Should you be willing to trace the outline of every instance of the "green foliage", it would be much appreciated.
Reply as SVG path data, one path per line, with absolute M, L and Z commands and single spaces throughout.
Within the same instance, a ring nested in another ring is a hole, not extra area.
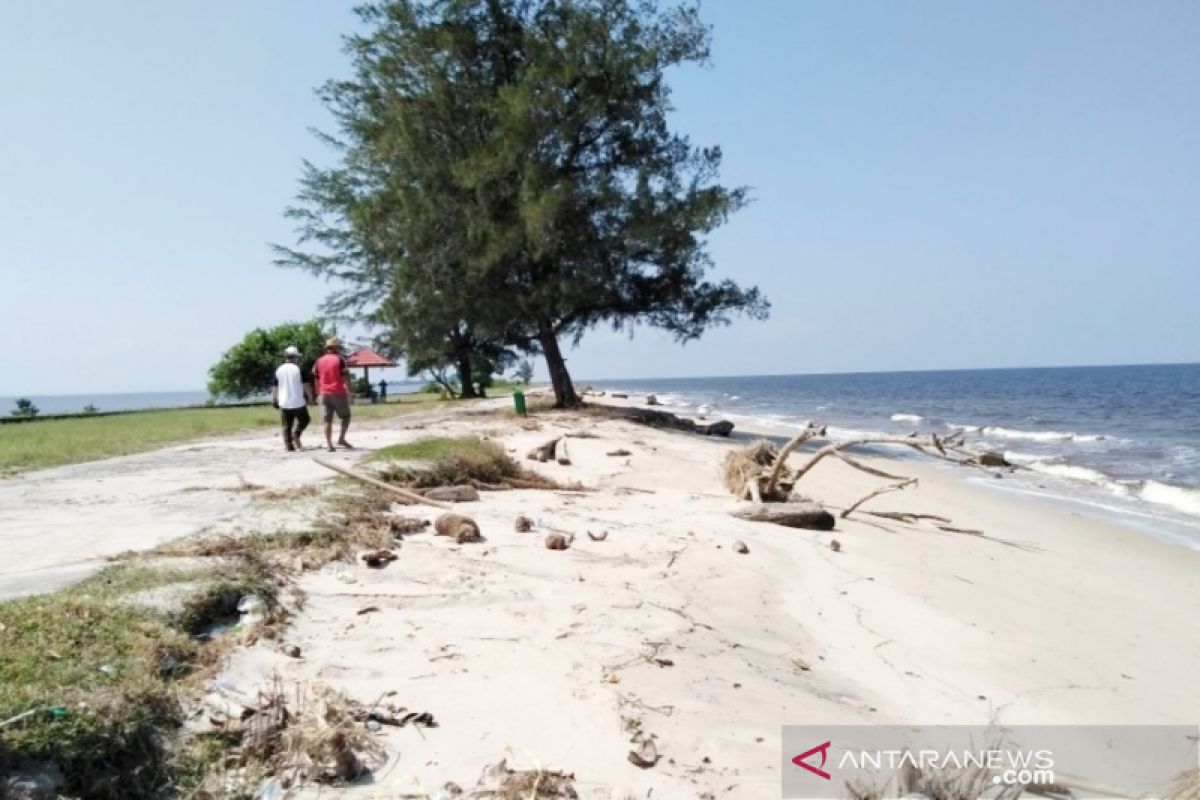
M 15 407 L 12 412 L 12 416 L 17 417 L 36 417 L 40 412 L 37 406 L 32 403 L 28 398 L 20 398 L 15 401 Z
M 698 148 L 669 128 L 670 92 L 664 73 L 671 67 L 707 61 L 709 35 L 694 6 L 658 11 L 653 3 L 628 0 L 394 0 L 361 7 L 364 32 L 346 38 L 354 69 L 349 79 L 327 83 L 320 92 L 338 123 L 340 163 L 328 170 L 306 165 L 297 205 L 287 213 L 299 223 L 300 242 L 312 244 L 319 254 L 279 247 L 280 261 L 342 282 L 325 307 L 333 313 L 355 313 L 386 329 L 409 361 L 410 374 L 453 365 L 462 376 L 464 396 L 473 391 L 472 361 L 481 358 L 500 365 L 513 349 L 544 354 L 559 406 L 578 401 L 559 345 L 602 323 L 617 329 L 643 324 L 666 329 L 683 342 L 739 312 L 762 318 L 769 308 L 756 289 L 742 289 L 731 281 L 710 282 L 705 236 L 747 201 L 744 190 L 717 184 L 720 148 Z
M 153 798 L 178 785 L 167 738 L 179 725 L 179 685 L 194 669 L 202 648 L 188 633 L 212 620 L 201 614 L 216 592 L 238 596 L 257 591 L 270 603 L 275 592 L 262 570 L 248 564 L 172 571 L 131 563 L 110 567 L 76 586 L 54 593 L 0 603 L 0 627 L 5 645 L 0 648 L 0 720 L 33 710 L 37 712 L 0 730 L 0 775 L 9 774 L 23 763 L 56 763 L 66 779 L 66 795 L 94 798 Z M 135 592 L 177 587 L 181 613 L 162 612 L 134 602 Z
M 525 359 L 520 361 L 513 375 L 513 379 L 525 385 L 531 384 L 534 374 L 534 366 L 531 360 Z
M 219 362 L 209 369 L 208 392 L 214 397 L 244 398 L 261 395 L 270 391 L 276 369 L 283 363 L 285 347 L 294 346 L 300 350 L 302 363 L 310 364 L 323 353 L 325 342 L 334 332 L 326 329 L 319 320 L 301 323 L 289 322 L 268 329 L 258 328 L 247 334 L 244 339 L 224 353 Z
M 278 428 L 280 416 L 269 405 L 156 410 L 125 414 L 54 419 L 42 418 L 31 422 L 5 425 L 0 436 L 0 476 L 21 471 L 148 451 L 168 444 L 214 435 L 234 433 L 250 429 Z M 439 390 L 430 394 L 408 394 L 397 396 L 386 405 L 363 405 L 354 409 L 355 419 L 381 419 L 428 409 L 438 401 Z
M 372 454 L 370 460 L 395 461 L 416 461 L 427 462 L 423 467 L 404 464 L 390 464 L 380 472 L 384 480 L 419 487 L 458 485 L 478 481 L 495 484 L 520 474 L 520 468 L 497 443 L 473 437 L 429 438 L 383 448 Z

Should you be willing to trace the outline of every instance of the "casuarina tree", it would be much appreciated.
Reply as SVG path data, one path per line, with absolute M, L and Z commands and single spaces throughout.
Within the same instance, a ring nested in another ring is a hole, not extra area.
M 720 149 L 696 147 L 669 127 L 670 91 L 664 76 L 669 67 L 708 60 L 709 34 L 692 5 L 660 10 L 654 3 L 635 0 L 397 0 L 360 8 L 365 32 L 347 38 L 353 77 L 325 85 L 322 94 L 338 120 L 339 163 L 331 168 L 307 167 L 297 208 L 305 251 L 283 250 L 281 261 L 344 281 L 329 305 L 365 309 L 377 324 L 398 323 L 397 342 L 433 331 L 443 336 L 450 319 L 481 343 L 544 354 L 558 406 L 578 402 L 562 350 L 598 324 L 620 329 L 643 324 L 665 329 L 684 342 L 740 312 L 762 318 L 769 308 L 756 289 L 706 278 L 710 263 L 704 237 L 745 203 L 744 191 L 719 184 Z

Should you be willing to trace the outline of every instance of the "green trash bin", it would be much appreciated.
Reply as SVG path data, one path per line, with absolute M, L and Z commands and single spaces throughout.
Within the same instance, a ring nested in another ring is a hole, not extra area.
M 512 395 L 515 411 L 518 416 L 526 416 L 526 405 L 524 393 L 519 389 L 513 391 Z

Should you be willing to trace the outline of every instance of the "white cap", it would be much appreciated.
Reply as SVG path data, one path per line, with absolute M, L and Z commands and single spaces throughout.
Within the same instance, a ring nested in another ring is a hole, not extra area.
M 285 356 L 300 356 L 300 351 L 294 346 L 287 346 L 284 352 Z

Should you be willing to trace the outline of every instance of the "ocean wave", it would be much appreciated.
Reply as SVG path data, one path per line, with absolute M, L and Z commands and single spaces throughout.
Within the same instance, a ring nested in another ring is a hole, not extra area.
M 1007 450 L 1004 454 L 1007 460 L 1036 472 L 1105 489 L 1115 495 L 1127 498 L 1135 498 L 1150 504 L 1165 507 L 1193 516 L 1200 516 L 1200 488 L 1180 486 L 1152 480 L 1117 480 L 1096 469 L 1069 463 L 1061 457 L 1041 457 Z
M 891 415 L 890 419 L 891 421 L 902 422 L 906 421 L 911 422 L 920 422 L 925 418 L 920 415 L 907 413 L 896 413 Z
M 1141 499 L 1151 503 L 1167 506 L 1191 515 L 1200 516 L 1200 489 L 1172 485 L 1152 480 L 1143 481 L 1138 495 Z
M 1067 441 L 1080 442 L 1095 442 L 1104 441 L 1111 438 L 1103 435 L 1093 434 L 1081 434 L 1073 432 L 1043 431 L 1028 431 L 1006 428 L 999 426 L 987 426 L 980 429 L 976 428 L 982 435 L 995 438 L 1027 440 L 1041 442 L 1063 442 Z M 966 429 L 970 426 L 962 426 Z

